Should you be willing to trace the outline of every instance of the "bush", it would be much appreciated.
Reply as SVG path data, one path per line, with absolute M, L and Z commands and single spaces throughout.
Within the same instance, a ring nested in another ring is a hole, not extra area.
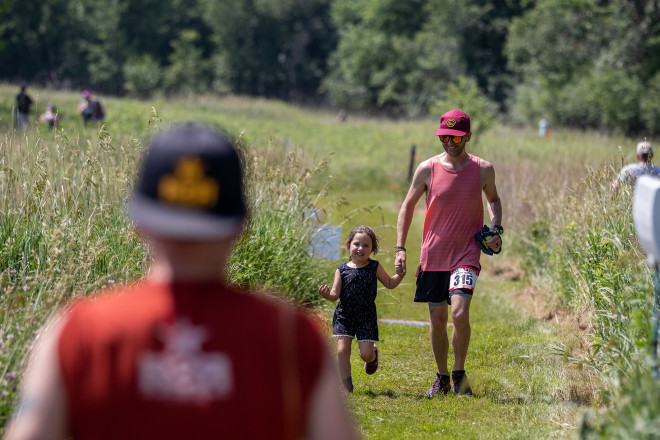
M 180 34 L 178 39 L 172 41 L 171 45 L 173 50 L 169 57 L 169 65 L 165 68 L 164 81 L 167 90 L 172 92 L 181 94 L 202 93 L 208 90 L 208 68 L 209 62 L 203 59 L 203 50 L 197 46 L 199 42 L 199 35 L 197 31 L 189 30 L 184 30 Z
M 307 193 L 312 178 L 325 167 L 323 162 L 314 170 L 309 170 L 302 166 L 295 152 L 284 156 L 275 153 L 241 147 L 246 164 L 248 196 L 251 214 L 246 230 L 235 248 L 230 264 L 230 279 L 241 285 L 262 287 L 280 292 L 286 296 L 302 303 L 321 303 L 322 298 L 318 295 L 316 288 L 327 269 L 324 263 L 311 255 L 312 241 L 317 225 L 309 216 L 320 196 Z
M 124 88 L 132 95 L 140 97 L 150 97 L 159 87 L 162 80 L 161 68 L 157 61 L 153 59 L 150 55 L 145 54 L 140 57 L 135 57 L 128 59 L 123 68 L 124 78 Z
M 477 134 L 484 133 L 492 127 L 495 123 L 495 115 L 497 112 L 497 106 L 479 91 L 476 80 L 460 76 L 457 82 L 450 83 L 446 91 L 446 99 L 438 100 L 431 109 L 431 113 L 439 116 L 452 109 L 460 109 L 466 112 L 470 117 L 471 127 L 471 131 Z
M 649 82 L 647 88 L 643 91 L 643 95 L 640 100 L 641 117 L 646 127 L 650 133 L 656 133 L 660 132 L 660 73 L 657 73 Z

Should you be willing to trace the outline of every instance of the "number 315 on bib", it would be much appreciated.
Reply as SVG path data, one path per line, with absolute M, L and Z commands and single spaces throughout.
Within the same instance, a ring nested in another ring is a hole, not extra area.
M 452 291 L 457 289 L 461 289 L 474 290 L 478 277 L 476 270 L 470 267 L 460 267 L 453 270 L 451 274 L 450 281 L 450 286 L 449 290 Z

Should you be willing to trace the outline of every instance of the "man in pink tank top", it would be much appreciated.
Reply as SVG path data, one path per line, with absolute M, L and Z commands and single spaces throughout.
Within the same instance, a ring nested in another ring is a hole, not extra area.
M 452 110 L 441 116 L 440 127 L 436 132 L 445 152 L 421 163 L 416 170 L 409 190 L 398 215 L 395 269 L 397 273 L 406 272 L 406 253 L 405 244 L 417 202 L 426 193 L 426 211 L 423 232 L 420 264 L 417 273 L 415 302 L 428 302 L 430 317 L 430 340 L 437 367 L 436 378 L 425 396 L 429 398 L 439 394 L 471 395 L 472 391 L 465 373 L 465 363 L 471 332 L 469 317 L 469 308 L 480 269 L 481 248 L 474 237 L 484 227 L 482 193 L 486 196 L 492 231 L 498 232 L 485 243 L 496 254 L 501 250 L 502 214 L 502 205 L 496 189 L 494 168 L 489 162 L 467 153 L 465 147 L 471 136 L 469 115 L 459 110 Z M 449 304 L 453 323 L 452 345 L 454 352 L 454 363 L 451 376 L 448 367 L 449 341 L 447 331 Z

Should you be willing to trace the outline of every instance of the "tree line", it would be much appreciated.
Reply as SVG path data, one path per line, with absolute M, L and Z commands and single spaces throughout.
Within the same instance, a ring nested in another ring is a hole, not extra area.
M 101 93 L 145 97 L 152 94 L 229 93 L 270 97 L 296 102 L 331 104 L 341 108 L 409 117 L 427 114 L 450 102 L 506 115 L 512 120 L 532 123 L 543 117 L 565 126 L 597 128 L 629 134 L 652 134 L 660 131 L 660 0 L 221 0 L 40 0 L 0 0 L 0 78 L 10 81 L 26 81 L 56 88 L 89 88 Z

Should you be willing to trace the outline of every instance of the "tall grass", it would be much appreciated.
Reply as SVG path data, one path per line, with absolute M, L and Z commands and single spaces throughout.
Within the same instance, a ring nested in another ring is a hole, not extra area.
M 144 144 L 143 139 L 166 125 L 154 110 L 142 119 L 148 121 L 136 135 L 112 134 L 105 125 L 68 132 L 63 129 L 54 131 L 31 128 L 25 131 L 7 130 L 0 140 L 0 427 L 4 425 L 17 399 L 17 386 L 26 355 L 40 328 L 51 314 L 73 296 L 107 289 L 140 278 L 148 268 L 151 254 L 123 212 L 124 203 L 131 189 Z M 316 225 L 307 217 L 319 196 L 309 192 L 307 185 L 323 167 L 323 162 L 315 169 L 306 169 L 294 153 L 282 155 L 278 151 L 245 143 L 238 139 L 238 146 L 243 152 L 251 214 L 246 232 L 239 241 L 232 257 L 229 274 L 233 282 L 251 287 L 257 286 L 279 291 L 296 301 L 311 303 L 318 301 L 314 287 L 325 273 L 322 262 L 310 255 L 310 246 Z
M 85 139 L 75 133 L 30 130 L 17 132 L 7 131 L 0 140 L 0 344 L 0 422 L 3 426 L 16 397 L 16 387 L 26 352 L 41 326 L 53 310 L 73 295 L 109 288 L 141 275 L 146 267 L 147 251 L 122 214 L 122 202 L 127 192 L 140 151 L 140 143 L 129 137 L 114 139 L 104 127 Z
M 588 168 L 579 188 L 573 193 L 555 194 L 543 208 L 540 217 L 529 225 L 522 237 L 521 253 L 527 255 L 527 266 L 538 268 L 565 309 L 589 314 L 591 318 L 591 351 L 579 356 L 581 362 L 597 371 L 604 381 L 601 397 L 606 410 L 602 416 L 585 419 L 582 434 L 583 438 L 646 438 L 653 433 L 657 436 L 660 417 L 660 383 L 651 379 L 650 351 L 651 317 L 653 304 L 652 273 L 637 242 L 631 215 L 632 188 L 627 185 L 613 192 L 609 187 L 616 174 L 610 166 L 600 170 Z
M 242 237 L 232 255 L 230 266 L 230 276 L 236 283 L 251 286 L 262 286 L 268 289 L 282 292 L 301 303 L 320 304 L 321 298 L 314 287 L 321 282 L 321 276 L 327 269 L 327 265 L 313 255 L 312 246 L 318 226 L 316 212 L 322 192 L 309 192 L 315 176 L 325 168 L 326 162 L 321 162 L 313 169 L 306 168 L 295 151 L 286 152 L 268 147 L 255 149 L 245 145 L 240 137 L 238 143 L 242 151 L 246 169 L 248 196 L 251 213 L 246 233 Z

